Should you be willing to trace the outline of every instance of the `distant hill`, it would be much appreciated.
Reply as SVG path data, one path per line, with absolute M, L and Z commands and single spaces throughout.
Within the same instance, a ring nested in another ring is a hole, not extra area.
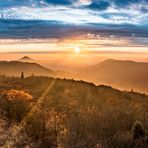
M 81 73 L 83 74 L 83 77 L 90 81 L 97 82 L 95 83 L 110 85 L 123 89 L 133 89 L 139 91 L 147 92 L 148 94 L 148 63 L 141 62 L 127 61 L 123 61 L 119 60 L 109 59 L 110 60 L 106 60 L 101 63 L 91 66 L 81 69 Z
M 25 76 L 29 76 L 33 74 L 37 76 L 53 76 L 56 74 L 53 71 L 44 67 L 43 66 L 36 63 L 23 62 L 17 61 L 9 61 L 11 62 L 4 61 L 0 61 L 0 74 L 5 74 L 11 76 L 20 76 L 21 72 L 24 72 Z
M 18 60 L 18 61 L 23 62 L 33 62 L 35 61 L 31 58 L 27 56 L 25 56 L 19 59 Z

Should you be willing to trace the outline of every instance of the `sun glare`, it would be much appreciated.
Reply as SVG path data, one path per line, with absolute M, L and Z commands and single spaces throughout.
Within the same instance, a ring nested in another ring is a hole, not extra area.
M 80 53 L 80 51 L 81 51 L 79 47 L 76 47 L 75 49 L 75 53 Z

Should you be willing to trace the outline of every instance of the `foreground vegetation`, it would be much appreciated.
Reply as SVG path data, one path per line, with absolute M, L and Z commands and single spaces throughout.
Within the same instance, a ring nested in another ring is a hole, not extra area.
M 133 91 L 129 92 L 117 90 L 107 86 L 97 86 L 91 83 L 87 83 L 82 81 L 78 81 L 62 79 L 57 79 L 45 77 L 36 77 L 34 76 L 22 79 L 18 78 L 1 76 L 0 79 L 0 147 L 16 147 L 21 148 L 25 147 L 34 148 L 57 148 L 55 147 L 64 148 L 148 148 L 148 142 L 147 132 L 148 128 L 148 95 L 137 93 Z

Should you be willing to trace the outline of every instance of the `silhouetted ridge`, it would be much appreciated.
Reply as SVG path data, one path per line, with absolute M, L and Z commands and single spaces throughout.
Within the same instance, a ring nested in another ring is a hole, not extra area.
M 148 63 L 131 61 L 129 60 L 120 60 L 108 59 L 110 60 L 106 60 L 98 64 L 87 67 L 81 70 L 84 76 L 82 76 L 87 78 L 87 80 L 94 82 L 98 84 L 102 84 L 109 85 L 120 88 L 121 89 L 133 89 L 139 91 L 148 92 L 147 86 L 148 82 Z
M 4 74 L 12 76 L 20 76 L 21 72 L 24 72 L 25 76 L 29 76 L 33 74 L 39 76 L 53 76 L 54 74 L 55 73 L 51 70 L 44 67 L 43 66 L 36 63 L 23 62 L 17 61 L 9 61 L 11 62 L 5 61 L 0 61 L 0 74 Z
M 31 58 L 27 56 L 25 56 L 19 59 L 18 60 L 18 61 L 25 62 L 31 62 L 35 61 Z

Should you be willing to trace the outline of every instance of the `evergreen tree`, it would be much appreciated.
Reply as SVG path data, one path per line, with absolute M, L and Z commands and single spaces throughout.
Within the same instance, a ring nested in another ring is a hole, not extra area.
M 142 123 L 138 121 L 136 121 L 133 126 L 133 139 L 145 138 L 143 137 L 145 137 L 145 133 Z
M 24 79 L 24 72 L 22 72 L 21 75 L 21 79 Z

